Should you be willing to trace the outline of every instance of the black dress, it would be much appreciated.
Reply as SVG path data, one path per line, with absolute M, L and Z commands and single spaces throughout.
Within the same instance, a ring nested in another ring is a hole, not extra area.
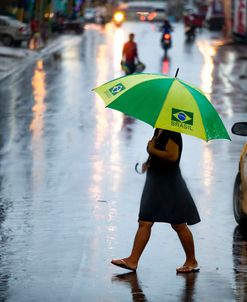
M 154 156 L 150 156 L 150 166 L 147 172 L 146 179 L 141 199 L 139 215 L 139 220 L 155 222 L 164 222 L 172 224 L 177 224 L 186 223 L 190 225 L 200 222 L 200 217 L 192 197 L 181 174 L 179 164 L 182 151 L 182 139 L 181 134 L 167 130 L 163 130 L 161 134 L 157 138 L 155 146 L 157 149 L 164 150 L 169 139 L 173 140 L 179 147 L 179 156 L 176 162 L 162 160 Z

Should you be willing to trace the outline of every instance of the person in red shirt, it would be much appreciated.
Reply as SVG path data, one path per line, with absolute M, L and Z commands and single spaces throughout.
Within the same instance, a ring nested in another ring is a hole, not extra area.
M 136 71 L 136 63 L 140 62 L 139 61 L 138 53 L 137 49 L 137 45 L 134 41 L 134 37 L 135 37 L 133 33 L 132 33 L 130 34 L 129 35 L 129 41 L 125 43 L 123 48 L 122 55 L 122 64 L 124 64 L 126 68 L 125 69 L 125 75 L 132 74 Z

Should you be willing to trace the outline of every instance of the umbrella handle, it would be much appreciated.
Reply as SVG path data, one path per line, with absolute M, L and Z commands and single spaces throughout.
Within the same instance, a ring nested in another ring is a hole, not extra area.
M 138 170 L 139 163 L 136 163 L 135 166 L 135 171 L 139 174 L 143 174 L 146 172 L 142 172 Z M 154 133 L 152 140 L 153 139 L 156 137 L 157 137 L 157 129 Z M 149 164 L 149 162 L 151 158 L 151 156 L 149 155 L 147 160 L 146 163 L 147 164 Z
M 139 174 L 144 174 L 148 168 L 147 167 L 144 172 L 143 170 L 141 171 L 138 170 L 139 163 L 136 163 L 135 167 L 135 171 Z M 145 163 L 147 164 L 145 165 L 148 165 L 150 160 L 150 155 Z
M 145 172 L 140 172 L 138 169 L 139 163 L 136 163 L 135 166 L 135 171 L 139 174 L 143 174 Z

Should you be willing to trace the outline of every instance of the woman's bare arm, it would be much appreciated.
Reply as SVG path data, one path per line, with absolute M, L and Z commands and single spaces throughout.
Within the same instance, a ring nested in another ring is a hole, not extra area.
M 166 146 L 166 150 L 160 150 L 155 148 L 155 140 L 153 140 L 149 141 L 147 148 L 147 150 L 149 154 L 157 157 L 163 160 L 173 161 L 174 162 L 178 159 L 179 153 L 179 148 L 178 146 L 173 140 L 169 139 L 167 144 Z

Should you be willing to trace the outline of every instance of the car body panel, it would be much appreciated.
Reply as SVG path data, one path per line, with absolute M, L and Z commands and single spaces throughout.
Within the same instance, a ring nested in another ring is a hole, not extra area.
M 239 160 L 239 166 L 234 185 L 233 196 L 233 210 L 235 219 L 238 224 L 243 225 L 247 225 L 247 141 L 242 148 Z M 233 125 L 231 130 L 233 134 L 239 135 L 242 136 L 247 136 L 247 122 L 238 122 Z
M 8 36 L 13 40 L 13 42 L 25 41 L 29 40 L 31 36 L 31 32 L 30 27 L 26 24 L 6 16 L 0 16 L 0 34 L 1 40 L 5 35 L 5 37 Z
M 243 148 L 240 157 L 240 170 L 241 180 L 243 199 L 242 206 L 242 210 L 247 217 L 247 143 L 246 143 Z
M 122 2 L 121 1 L 116 10 L 123 11 L 126 17 L 126 20 L 142 21 L 159 22 L 163 22 L 166 16 L 166 8 L 167 4 L 163 1 L 131 1 L 127 2 Z

